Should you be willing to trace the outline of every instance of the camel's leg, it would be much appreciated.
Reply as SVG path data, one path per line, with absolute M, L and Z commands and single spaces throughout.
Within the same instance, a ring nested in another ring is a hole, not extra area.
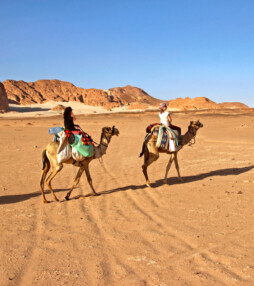
M 50 165 L 48 161 L 45 165 L 45 166 L 42 173 L 40 184 L 42 194 L 43 198 L 43 202 L 45 203 L 49 203 L 49 200 L 48 202 L 45 196 L 44 189 L 44 184 L 46 176 L 50 168 Z
M 90 176 L 89 166 L 87 166 L 89 165 L 85 166 L 85 170 L 87 178 L 87 180 L 93 192 L 93 195 L 98 195 L 94 189 L 92 182 L 91 175 Z
M 178 161 L 177 153 L 178 152 L 174 153 L 174 157 L 175 165 L 178 175 L 178 178 L 180 182 L 184 182 L 184 181 L 181 176 L 180 173 Z
M 167 179 L 168 173 L 170 169 L 172 163 L 174 159 L 174 155 L 172 153 L 170 156 L 170 159 L 166 168 L 166 171 L 164 179 L 164 183 L 167 183 Z
M 82 174 L 84 170 L 84 167 L 80 167 L 74 181 L 73 185 L 71 189 L 67 194 L 65 198 L 67 200 L 69 200 L 69 198 L 74 188 L 76 187 L 80 180 Z
M 49 189 L 53 196 L 56 201 L 59 201 L 54 192 L 51 186 L 51 182 L 53 178 L 57 175 L 57 173 L 61 171 L 63 167 L 62 163 L 61 165 L 59 165 L 55 166 L 55 167 L 52 172 L 46 180 L 47 186 L 48 184 Z
M 151 187 L 147 172 L 147 167 L 159 158 L 159 155 L 156 155 L 152 153 L 147 153 L 149 154 L 145 155 L 145 159 L 144 159 L 145 161 L 143 165 L 142 166 L 143 171 L 146 181 L 146 185 L 149 187 Z

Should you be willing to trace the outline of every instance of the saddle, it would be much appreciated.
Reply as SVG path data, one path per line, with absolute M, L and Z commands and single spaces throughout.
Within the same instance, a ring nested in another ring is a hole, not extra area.
M 94 152 L 94 143 L 92 139 L 87 133 L 78 131 L 70 131 L 66 129 L 56 134 L 59 138 L 59 146 L 57 152 L 57 159 L 59 164 L 68 160 L 72 157 L 75 161 L 81 161 L 85 159 L 85 158 L 89 158 L 93 156 Z
M 147 132 L 148 130 L 150 134 L 154 134 L 152 135 L 157 138 L 156 143 L 156 147 L 162 150 L 166 151 L 173 152 L 177 151 L 180 147 L 179 146 L 179 139 L 181 139 L 180 135 L 177 131 L 170 128 L 162 124 L 154 123 L 156 124 L 150 124 L 146 129 Z

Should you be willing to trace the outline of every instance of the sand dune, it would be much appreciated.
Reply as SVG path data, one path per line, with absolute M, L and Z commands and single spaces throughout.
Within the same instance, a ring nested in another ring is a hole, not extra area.
M 147 124 L 158 121 L 157 113 L 79 115 L 77 121 L 98 142 L 102 126 L 115 125 L 120 131 L 120 136 L 113 138 L 103 161 L 92 161 L 90 169 L 94 186 L 101 196 L 91 198 L 89 186 L 84 174 L 79 185 L 72 193 L 73 198 L 79 195 L 81 199 L 63 200 L 78 170 L 72 166 L 65 166 L 52 183 L 61 202 L 53 202 L 51 194 L 47 191 L 46 197 L 53 203 L 43 205 L 39 185 L 41 170 L 41 150 L 52 138 L 47 133 L 48 127 L 62 125 L 61 115 L 44 118 L 14 118 L 2 117 L 0 123 L 1 136 L 0 183 L 1 234 L 0 239 L 0 285 L 118 285 L 152 286 L 181 285 L 254 285 L 254 278 L 254 239 L 253 209 L 254 169 L 254 122 L 253 113 L 200 113 L 190 112 L 173 114 L 173 123 L 182 127 L 185 132 L 190 120 L 200 119 L 204 126 L 198 133 L 196 143 L 193 147 L 186 146 L 179 153 L 179 164 L 184 183 L 179 183 L 174 165 L 170 170 L 168 184 L 163 184 L 164 173 L 169 156 L 163 153 L 158 160 L 147 169 L 153 188 L 147 188 L 141 171 L 142 159 L 138 158 Z

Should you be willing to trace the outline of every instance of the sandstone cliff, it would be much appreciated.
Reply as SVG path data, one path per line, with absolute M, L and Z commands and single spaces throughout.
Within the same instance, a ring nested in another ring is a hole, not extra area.
M 174 100 L 170 100 L 168 103 L 169 108 L 173 109 L 182 110 L 190 110 L 211 109 L 233 109 L 244 108 L 248 108 L 248 106 L 242 103 L 236 102 L 238 103 L 229 103 L 231 102 L 217 104 L 217 103 L 205 97 L 201 97 L 191 98 L 185 97 L 187 98 L 178 98 Z
M 8 96 L 9 102 L 23 105 L 35 103 L 43 103 L 47 101 L 57 101 L 61 102 L 76 101 L 95 106 L 102 106 L 106 108 L 111 108 L 129 104 L 132 102 L 136 102 L 148 104 L 154 104 L 160 101 L 155 99 L 139 88 L 128 86 L 120 88 L 114 88 L 109 90 L 95 89 L 86 89 L 78 87 L 68 82 L 57 80 L 39 80 L 35 82 L 28 82 L 11 80 L 7 80 L 3 82 Z
M 244 109 L 249 108 L 248 106 L 242 103 L 238 102 L 223 102 L 225 103 L 221 103 L 217 104 L 221 107 L 219 108 L 226 109 Z
M 135 104 L 154 105 L 159 105 L 160 101 L 161 103 L 162 101 L 153 97 L 148 94 L 143 90 L 139 88 L 133 87 L 129 85 L 128 85 L 124 87 L 118 87 L 109 89 L 112 95 L 119 99 L 126 104 L 135 103 Z
M 84 103 L 88 105 L 97 106 L 101 106 L 107 109 L 126 105 L 128 109 L 146 109 L 153 105 L 154 109 L 159 107 L 159 103 L 162 101 L 151 96 L 143 90 L 139 88 L 130 86 L 112 88 L 108 90 L 96 89 L 92 88 L 88 89 L 77 87 L 71 83 L 58 80 L 40 80 L 33 82 L 28 82 L 11 80 L 7 80 L 3 82 L 7 95 L 9 103 L 24 105 L 36 103 L 43 103 L 49 101 L 56 101 L 63 102 L 76 101 Z M 167 102 L 170 109 L 181 110 L 217 109 L 249 108 L 245 104 L 239 103 L 222 103 L 218 104 L 205 97 L 187 98 L 178 98 Z
M 5 112 L 9 111 L 9 107 L 7 95 L 3 84 L 0 81 L 0 112 Z

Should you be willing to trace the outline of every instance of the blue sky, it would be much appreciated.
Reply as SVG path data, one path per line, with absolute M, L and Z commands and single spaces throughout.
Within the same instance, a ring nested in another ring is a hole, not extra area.
M 0 1 L 1 12 L 0 23 L 1 32 L 0 43 L 0 81 L 11 79 L 29 81 L 35 81 L 39 79 L 57 79 L 69 81 L 78 86 L 86 88 L 99 88 L 106 89 L 129 84 L 143 89 L 154 97 L 167 100 L 179 97 L 190 97 L 205 96 L 217 102 L 232 101 L 240 101 L 254 107 L 254 0 L 248 0 L 162 0 L 94 1 L 80 0 L 32 0 Z

